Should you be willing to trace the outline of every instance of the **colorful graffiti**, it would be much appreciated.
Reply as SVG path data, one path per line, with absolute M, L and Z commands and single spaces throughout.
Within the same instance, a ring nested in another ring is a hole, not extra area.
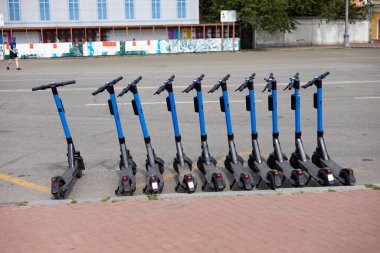
M 23 59 L 36 58 L 56 58 L 60 57 L 97 56 L 124 55 L 164 54 L 175 53 L 192 53 L 207 52 L 230 51 L 240 51 L 240 38 L 230 39 L 200 39 L 178 40 L 156 40 L 134 41 L 117 41 L 73 43 L 51 43 L 19 44 L 17 46 L 19 53 L 19 57 Z M 4 44 L 4 54 L 6 59 L 9 58 L 9 47 Z

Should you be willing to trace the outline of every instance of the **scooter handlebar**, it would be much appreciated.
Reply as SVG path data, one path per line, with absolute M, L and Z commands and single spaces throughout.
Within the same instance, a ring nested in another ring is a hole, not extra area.
M 307 88 L 312 85 L 316 83 L 315 82 L 318 80 L 321 80 L 327 77 L 327 76 L 331 73 L 328 71 L 322 74 L 317 77 L 316 77 L 310 81 L 306 84 L 301 87 L 303 88 Z
M 270 74 L 269 78 L 265 78 L 263 79 L 267 82 L 265 88 L 261 91 L 264 92 L 265 90 L 269 90 L 267 91 L 270 92 L 272 91 L 272 84 L 275 80 L 276 81 L 273 75 L 273 73 L 270 73 Z
M 162 84 L 154 94 L 155 95 L 160 94 L 164 89 L 165 91 L 166 86 L 169 84 L 171 84 L 175 77 L 175 75 L 172 75 L 170 78 L 165 81 L 163 85 Z
M 128 86 L 124 88 L 118 95 L 118 97 L 121 97 L 122 96 L 129 91 L 132 87 L 136 87 L 140 80 L 142 80 L 142 76 L 139 76 L 139 77 L 127 85 Z
M 226 83 L 230 76 L 230 74 L 227 74 L 225 77 L 218 81 L 218 83 L 214 85 L 212 89 L 209 91 L 208 92 L 208 93 L 212 93 L 216 91 L 223 83 Z
M 92 93 L 93 97 L 94 96 L 102 92 L 109 87 L 113 86 L 114 85 L 119 82 L 119 81 L 123 79 L 123 77 L 121 76 L 111 81 L 106 83 L 102 86 L 97 89 L 97 90 Z
M 186 89 L 182 91 L 182 93 L 186 93 L 184 92 L 188 93 L 196 87 L 194 86 L 198 83 L 199 85 L 203 79 L 205 75 L 203 74 L 201 74 L 198 78 L 193 81 L 192 84 L 189 85 Z
M 289 83 L 283 90 L 285 91 L 287 89 L 291 90 L 293 88 L 294 84 L 295 81 L 299 81 L 299 74 L 298 72 L 293 76 L 295 77 L 289 78 L 290 82 Z
M 32 91 L 43 90 L 50 88 L 55 88 L 68 85 L 73 84 L 77 83 L 76 82 L 75 80 L 71 80 L 69 81 L 60 82 L 56 83 L 54 82 L 52 83 L 47 85 L 43 85 L 32 88 Z
M 241 86 L 234 91 L 238 91 L 239 90 L 240 92 L 244 90 L 247 86 L 249 82 L 253 82 L 253 78 L 254 79 L 256 74 L 254 72 L 248 79 L 247 77 L 244 83 L 240 85 Z

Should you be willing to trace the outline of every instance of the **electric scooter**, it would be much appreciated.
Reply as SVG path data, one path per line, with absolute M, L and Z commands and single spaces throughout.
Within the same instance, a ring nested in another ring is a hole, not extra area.
M 227 81 L 231 74 L 227 74 L 224 78 L 218 81 L 208 93 L 212 93 L 219 89 L 219 87 L 222 87 L 222 96 L 220 97 L 220 101 L 221 111 L 225 113 L 229 149 L 229 153 L 226 157 L 224 163 L 225 167 L 229 172 L 233 174 L 234 180 L 230 187 L 233 190 L 252 190 L 255 186 L 253 177 L 250 172 L 246 170 L 243 166 L 244 162 L 243 158 L 238 155 L 236 149 L 234 141 L 234 135 L 233 133 L 229 105 L 227 86 Z
M 283 179 L 284 181 L 282 172 L 276 169 L 273 170 L 269 168 L 265 160 L 261 155 L 258 140 L 258 134 L 256 124 L 255 100 L 254 91 L 254 79 L 256 74 L 254 72 L 250 77 L 246 79 L 244 83 L 237 89 L 234 91 L 238 91 L 242 92 L 247 87 L 250 93 L 246 97 L 246 110 L 250 111 L 251 127 L 252 149 L 252 153 L 249 157 L 248 162 L 249 167 L 255 172 L 259 174 L 261 179 L 258 185 L 258 189 L 267 189 L 268 187 L 274 190 L 282 186 Z
M 301 87 L 304 88 L 308 88 L 314 84 L 317 88 L 317 92 L 313 94 L 314 102 L 314 106 L 317 110 L 317 147 L 312 157 L 312 162 L 316 165 L 321 168 L 327 167 L 331 170 L 335 178 L 342 184 L 348 186 L 352 186 L 356 184 L 356 179 L 354 175 L 354 171 L 350 168 L 344 168 L 335 163 L 330 157 L 327 151 L 323 136 L 324 134 L 323 124 L 322 97 L 323 92 L 322 81 L 326 76 L 330 74 L 329 72 L 326 72 L 310 81 L 306 84 Z
M 168 92 L 168 97 L 166 98 L 167 108 L 171 113 L 175 137 L 176 149 L 177 151 L 176 156 L 174 159 L 173 166 L 174 170 L 178 173 L 178 183 L 175 190 L 180 193 L 192 193 L 196 191 L 197 182 L 191 172 L 192 168 L 192 163 L 191 159 L 184 154 L 181 142 L 181 137 L 179 128 L 174 96 L 172 83 L 175 77 L 173 74 L 169 79 L 165 81 L 163 85 L 158 88 L 154 95 L 158 95 L 165 90 Z
M 68 167 L 65 171 L 62 176 L 56 176 L 51 178 L 51 192 L 55 199 L 63 199 L 69 193 L 73 186 L 77 178 L 80 178 L 85 167 L 83 159 L 79 151 L 76 151 L 74 145 L 68 124 L 66 120 L 64 107 L 62 101 L 59 96 L 57 88 L 59 87 L 69 85 L 77 82 L 73 80 L 71 81 L 53 83 L 32 88 L 32 91 L 51 89 L 52 91 L 56 106 L 58 110 L 62 126 L 64 130 L 65 135 L 68 147 L 67 148 Z
M 147 153 L 146 166 L 147 173 L 146 178 L 146 185 L 143 191 L 148 194 L 162 193 L 164 185 L 164 180 L 162 176 L 164 172 L 164 161 L 160 158 L 156 156 L 153 148 L 152 148 L 150 135 L 149 135 L 145 119 L 143 112 L 141 103 L 137 87 L 137 85 L 142 78 L 141 76 L 132 82 L 128 84 L 128 86 L 121 91 L 118 97 L 122 96 L 130 91 L 133 93 L 134 98 L 132 101 L 132 105 L 134 112 L 134 114 L 139 116 L 140 123 L 143 134 L 144 139 Z
M 295 110 L 295 143 L 296 149 L 291 155 L 290 159 L 290 163 L 294 168 L 298 168 L 303 170 L 307 172 L 310 176 L 309 181 L 305 184 L 308 186 L 332 186 L 334 183 L 334 178 L 330 169 L 325 167 L 324 168 L 320 168 L 315 165 L 311 162 L 309 157 L 306 153 L 303 146 L 301 135 L 301 127 L 300 104 L 300 86 L 299 73 L 295 73 L 294 77 L 290 78 L 290 82 L 284 89 L 290 90 L 294 88 L 294 93 L 291 97 L 291 110 Z
M 202 152 L 197 161 L 197 166 L 200 171 L 204 174 L 206 179 L 205 183 L 202 187 L 202 190 L 207 191 L 223 191 L 226 185 L 221 172 L 216 166 L 217 162 L 215 158 L 210 154 L 208 146 L 204 115 L 203 106 L 203 96 L 201 84 L 205 74 L 202 74 L 189 85 L 183 92 L 189 93 L 191 90 L 195 89 L 198 95 L 194 99 L 194 109 L 197 114 L 198 112 L 199 119 L 201 138 L 201 142 Z
M 290 186 L 299 187 L 304 187 L 309 178 L 301 169 L 293 169 L 288 161 L 288 159 L 285 154 L 282 153 L 282 151 L 279 139 L 278 123 L 277 110 L 277 82 L 274 77 L 272 72 L 268 78 L 264 78 L 266 85 L 262 92 L 266 90 L 272 93 L 268 97 L 268 110 L 272 112 L 272 126 L 273 146 L 274 150 L 269 156 L 267 160 L 268 166 L 272 169 L 276 169 L 282 172 L 290 185 L 284 185 L 288 182 L 284 181 L 283 182 L 283 187 L 292 187 Z
M 137 166 L 132 157 L 129 151 L 126 147 L 125 139 L 122 128 L 119 113 L 115 94 L 114 85 L 124 78 L 120 76 L 118 78 L 106 83 L 91 94 L 95 96 L 105 90 L 109 93 L 110 98 L 108 99 L 108 103 L 110 114 L 114 116 L 116 127 L 120 148 L 120 160 L 119 164 L 120 172 L 120 178 L 117 189 L 115 190 L 115 194 L 120 196 L 131 195 L 135 192 L 136 188 L 136 179 L 135 177 Z

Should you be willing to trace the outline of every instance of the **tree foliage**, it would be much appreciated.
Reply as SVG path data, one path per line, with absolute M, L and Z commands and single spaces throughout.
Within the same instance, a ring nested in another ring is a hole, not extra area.
M 201 20 L 204 22 L 220 22 L 220 10 L 237 10 L 238 20 L 243 28 L 252 28 L 256 30 L 264 30 L 269 32 L 280 31 L 284 32 L 293 30 L 296 24 L 295 17 L 300 16 L 317 16 L 330 21 L 344 18 L 345 14 L 345 0 L 200 0 Z M 363 3 L 365 0 L 350 0 L 350 21 L 360 20 L 364 18 L 366 14 L 366 9 Z

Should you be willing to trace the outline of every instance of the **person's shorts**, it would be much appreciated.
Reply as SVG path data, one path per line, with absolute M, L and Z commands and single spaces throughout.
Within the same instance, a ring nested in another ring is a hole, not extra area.
M 17 54 L 10 52 L 10 59 L 14 59 L 18 57 Z

